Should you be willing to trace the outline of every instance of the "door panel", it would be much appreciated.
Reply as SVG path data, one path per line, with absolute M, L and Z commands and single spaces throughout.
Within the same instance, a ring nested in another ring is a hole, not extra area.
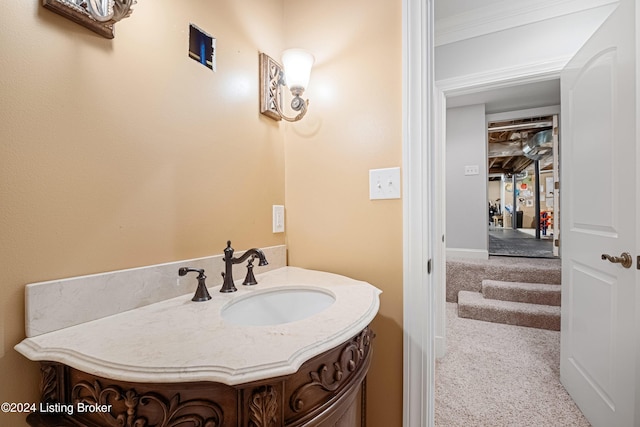
M 613 208 L 613 192 L 609 190 L 615 187 L 615 177 L 613 171 L 612 155 L 613 145 L 602 142 L 614 141 L 611 116 L 613 109 L 614 95 L 613 78 L 616 51 L 607 50 L 598 54 L 588 63 L 582 69 L 569 93 L 569 102 L 573 109 L 571 114 L 575 117 L 593 117 L 595 122 L 581 125 L 574 130 L 574 139 L 577 143 L 573 144 L 570 155 L 574 161 L 574 167 L 568 171 L 574 183 L 590 189 L 593 194 L 597 194 L 599 202 L 595 204 L 590 197 L 571 197 L 573 213 L 572 226 L 580 228 L 585 232 L 611 232 L 614 219 Z M 593 169 L 593 165 L 599 165 L 597 172 Z
M 561 380 L 584 414 L 594 426 L 633 426 L 636 421 L 634 403 L 636 389 L 635 378 L 635 269 L 628 269 L 600 258 L 603 253 L 618 256 L 623 252 L 636 253 L 636 195 L 635 162 L 636 156 L 634 4 L 633 0 L 622 0 L 611 16 L 569 63 L 561 75 L 563 125 L 561 150 L 563 190 L 561 228 L 563 235 L 562 263 L 563 277 L 561 340 Z
M 616 282 L 615 278 L 590 267 L 578 264 L 574 264 L 572 269 L 573 275 L 569 291 L 574 308 L 571 312 L 570 328 L 573 333 L 568 356 L 569 363 L 584 375 L 604 401 L 611 406 L 612 385 L 612 365 L 599 362 L 608 359 L 613 350 L 613 321 L 615 309 L 615 299 L 613 294 L 616 287 Z

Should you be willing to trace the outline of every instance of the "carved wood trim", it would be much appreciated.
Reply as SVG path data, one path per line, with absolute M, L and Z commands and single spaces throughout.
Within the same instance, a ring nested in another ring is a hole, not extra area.
M 99 380 L 95 380 L 92 385 L 87 381 L 78 382 L 73 388 L 71 395 L 73 404 L 84 403 L 94 405 L 112 405 L 118 401 L 123 401 L 127 409 L 114 414 L 110 412 L 101 412 L 102 417 L 110 426 L 119 427 L 141 427 L 149 425 L 149 420 L 144 416 L 137 414 L 141 406 L 154 405 L 156 409 L 156 413 L 160 414 L 160 421 L 153 426 L 155 427 L 191 426 L 196 427 L 221 427 L 223 423 L 223 413 L 221 408 L 217 403 L 206 399 L 196 399 L 181 401 L 180 393 L 176 393 L 169 399 L 157 393 L 149 393 L 139 394 L 133 389 L 124 390 L 117 385 L 102 386 Z M 203 409 L 209 413 L 208 418 L 192 411 L 194 408 Z
M 270 427 L 334 426 L 348 411 L 352 412 L 359 392 L 364 401 L 366 394 L 364 383 L 373 353 L 372 340 L 375 334 L 367 327 L 350 340 L 304 363 L 295 374 L 232 386 L 211 382 L 161 383 L 156 384 L 126 382 L 98 377 L 55 362 L 41 362 L 41 402 L 76 407 L 74 414 L 64 411 L 59 413 L 33 412 L 27 418 L 27 422 L 33 427 L 91 426 L 130 427 Z M 107 405 L 109 409 L 82 414 L 77 410 L 81 403 L 87 405 Z M 361 406 L 361 420 L 364 427 L 365 406 Z
M 278 427 L 278 395 L 277 390 L 273 387 L 268 385 L 257 388 L 253 391 L 249 401 L 249 427 Z
M 350 375 L 359 368 L 364 359 L 374 335 L 371 329 L 367 327 L 348 344 L 344 347 L 339 356 L 337 361 L 334 362 L 331 367 L 325 363 L 321 364 L 315 371 L 308 372 L 311 381 L 297 388 L 292 394 L 289 401 L 290 408 L 297 413 L 301 412 L 305 408 L 304 395 L 310 388 L 319 387 L 328 392 L 333 392 L 339 389 Z
M 367 423 L 366 424 L 367 415 L 366 417 L 367 405 L 367 378 L 365 377 L 362 382 L 361 385 L 361 406 L 360 411 L 361 411 L 360 415 L 361 419 L 361 427 L 366 427 Z
M 60 397 L 58 386 L 58 380 L 59 376 L 58 369 L 59 365 L 48 363 L 41 363 L 41 382 L 40 386 L 41 394 L 41 401 L 44 402 L 58 401 Z

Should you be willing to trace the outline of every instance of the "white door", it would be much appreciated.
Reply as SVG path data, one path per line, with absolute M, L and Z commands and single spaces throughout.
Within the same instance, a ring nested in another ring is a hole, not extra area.
M 561 381 L 594 427 L 640 425 L 640 420 L 635 408 L 636 376 L 636 334 L 640 332 L 635 330 L 636 254 L 636 155 L 635 20 L 634 0 L 621 0 L 620 5 L 596 33 L 570 62 L 562 74 L 562 106 L 560 151 L 562 196 L 561 234 L 562 271 Z M 601 259 L 601 254 L 618 256 L 627 251 L 634 261 L 630 268 Z

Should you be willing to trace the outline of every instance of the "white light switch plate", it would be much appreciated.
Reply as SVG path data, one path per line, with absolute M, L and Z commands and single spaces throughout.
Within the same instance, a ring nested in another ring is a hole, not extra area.
M 479 165 L 469 165 L 465 166 L 465 176 L 475 175 L 479 175 Z
M 375 169 L 369 171 L 370 200 L 391 199 L 399 199 L 401 196 L 400 173 L 400 167 L 393 167 L 395 168 Z
M 284 205 L 273 205 L 273 213 L 272 217 L 273 227 L 273 233 L 280 233 L 285 231 L 284 223 L 285 217 Z

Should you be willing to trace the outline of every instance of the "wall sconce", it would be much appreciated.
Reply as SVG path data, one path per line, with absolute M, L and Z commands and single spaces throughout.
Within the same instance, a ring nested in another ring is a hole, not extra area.
M 275 120 L 283 119 L 290 122 L 299 121 L 307 112 L 308 100 L 304 101 L 301 97 L 308 85 L 311 69 L 315 58 L 308 52 L 302 49 L 289 49 L 283 52 L 282 59 L 284 67 L 264 53 L 260 53 L 260 109 L 261 113 Z M 283 97 L 282 88 L 288 86 L 293 96 L 291 103 L 291 108 L 298 113 L 295 117 L 287 117 L 282 110 Z

